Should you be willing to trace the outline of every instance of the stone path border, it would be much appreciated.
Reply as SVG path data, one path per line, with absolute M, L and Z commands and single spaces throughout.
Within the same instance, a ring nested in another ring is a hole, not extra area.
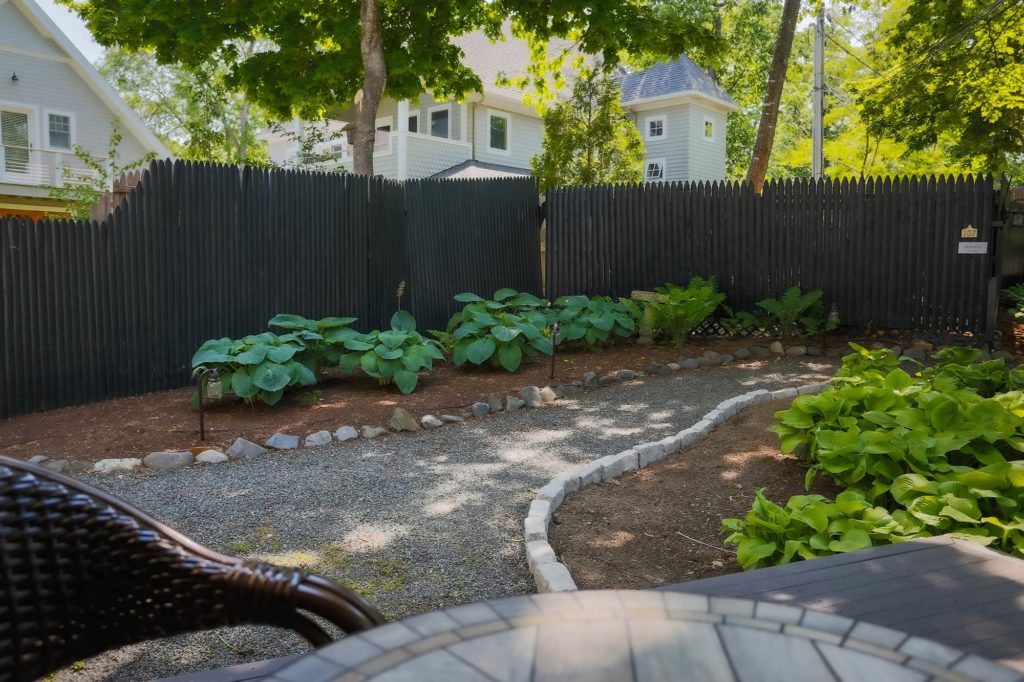
M 760 389 L 727 399 L 703 416 L 697 423 L 675 435 L 656 441 L 640 443 L 620 453 L 606 456 L 579 466 L 554 478 L 539 490 L 524 521 L 524 537 L 528 565 L 539 593 L 577 591 L 577 587 L 567 567 L 558 561 L 548 541 L 548 529 L 552 514 L 559 508 L 567 495 L 588 486 L 615 478 L 629 471 L 641 468 L 679 452 L 703 440 L 720 424 L 732 418 L 745 408 L 777 400 L 818 393 L 831 385 L 830 381 L 771 391 Z

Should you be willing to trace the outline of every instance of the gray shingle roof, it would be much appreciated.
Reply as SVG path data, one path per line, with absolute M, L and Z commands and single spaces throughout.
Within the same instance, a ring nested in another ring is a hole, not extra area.
M 711 77 L 685 55 L 674 61 L 655 64 L 646 70 L 626 75 L 622 82 L 622 102 L 627 105 L 632 101 L 693 91 L 733 105 L 737 104 Z

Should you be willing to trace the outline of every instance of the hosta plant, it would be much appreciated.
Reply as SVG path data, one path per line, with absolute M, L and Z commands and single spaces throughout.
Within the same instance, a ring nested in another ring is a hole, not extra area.
M 341 370 L 347 373 L 357 369 L 370 376 L 377 378 L 382 385 L 393 383 L 404 394 L 412 393 L 417 385 L 420 371 L 433 369 L 433 360 L 443 360 L 444 356 L 436 342 L 422 337 L 416 330 L 415 319 L 406 311 L 397 311 L 391 319 L 391 329 L 386 331 L 375 330 L 366 334 L 356 334 L 342 342 L 345 351 L 341 355 L 338 363 Z
M 247 336 L 239 340 L 227 338 L 207 340 L 192 357 L 193 377 L 205 369 L 218 369 L 223 389 L 249 402 L 258 400 L 272 406 L 280 401 L 286 388 L 294 386 L 309 386 L 316 383 L 316 365 L 313 356 L 308 351 L 305 340 L 293 333 L 278 336 L 270 332 Z
M 495 292 L 493 299 L 488 300 L 471 293 L 458 294 L 454 299 L 467 305 L 450 319 L 447 330 L 453 338 L 452 362 L 459 368 L 468 362 L 475 365 L 489 364 L 514 372 L 519 368 L 524 357 L 535 357 L 543 354 L 550 355 L 553 351 L 546 315 L 547 302 L 534 296 L 509 289 L 502 289 Z
M 559 323 L 558 343 L 582 342 L 589 350 L 599 350 L 612 340 L 632 337 L 636 330 L 636 325 L 629 309 L 621 303 L 607 297 L 590 297 L 579 295 L 557 298 L 548 313 L 547 319 L 550 324 Z
M 788 563 L 798 559 L 810 559 L 867 548 L 874 545 L 925 537 L 930 535 L 911 519 L 889 513 L 884 507 L 874 506 L 857 493 L 848 491 L 839 494 L 834 502 L 819 495 L 799 495 L 791 497 L 783 507 L 765 498 L 763 489 L 756 492 L 752 508 L 743 519 L 729 518 L 723 520 L 722 529 L 729 534 L 724 541 L 737 546 L 737 560 L 744 570 Z
M 770 321 L 777 324 L 780 332 L 784 337 L 809 336 L 834 330 L 837 323 L 826 314 L 822 301 L 822 290 L 816 290 L 805 293 L 796 285 L 786 290 L 780 299 L 765 299 L 755 304 L 768 313 Z
M 304 341 L 315 362 L 317 377 L 321 367 L 327 364 L 336 364 L 344 351 L 343 341 L 358 334 L 349 326 L 357 320 L 352 317 L 327 317 L 317 321 L 293 314 L 278 314 L 268 322 L 268 326 L 291 330 L 294 335 Z
M 648 303 L 653 312 L 653 328 L 665 340 L 673 346 L 678 346 L 685 342 L 690 333 L 715 312 L 717 308 L 725 299 L 725 295 L 717 291 L 714 279 L 705 279 L 695 276 L 685 288 L 670 284 L 656 288 L 657 299 Z

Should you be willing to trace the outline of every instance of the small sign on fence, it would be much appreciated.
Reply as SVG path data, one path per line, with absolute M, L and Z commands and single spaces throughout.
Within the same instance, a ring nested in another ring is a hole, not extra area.
M 978 229 L 969 224 L 961 230 L 961 239 L 974 239 L 978 237 Z
M 959 242 L 958 247 L 958 254 L 962 255 L 979 254 L 988 254 L 988 242 Z

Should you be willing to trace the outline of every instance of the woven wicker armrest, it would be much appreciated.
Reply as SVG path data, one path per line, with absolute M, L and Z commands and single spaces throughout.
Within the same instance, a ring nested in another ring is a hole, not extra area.
M 294 629 L 317 647 L 332 639 L 308 614 L 323 618 L 347 633 L 380 625 L 384 618 L 358 594 L 322 578 L 296 570 L 225 556 L 201 546 L 117 498 L 78 481 L 37 466 L 0 456 L 0 680 L 31 680 L 105 650 L 153 638 L 232 625 L 259 624 Z

